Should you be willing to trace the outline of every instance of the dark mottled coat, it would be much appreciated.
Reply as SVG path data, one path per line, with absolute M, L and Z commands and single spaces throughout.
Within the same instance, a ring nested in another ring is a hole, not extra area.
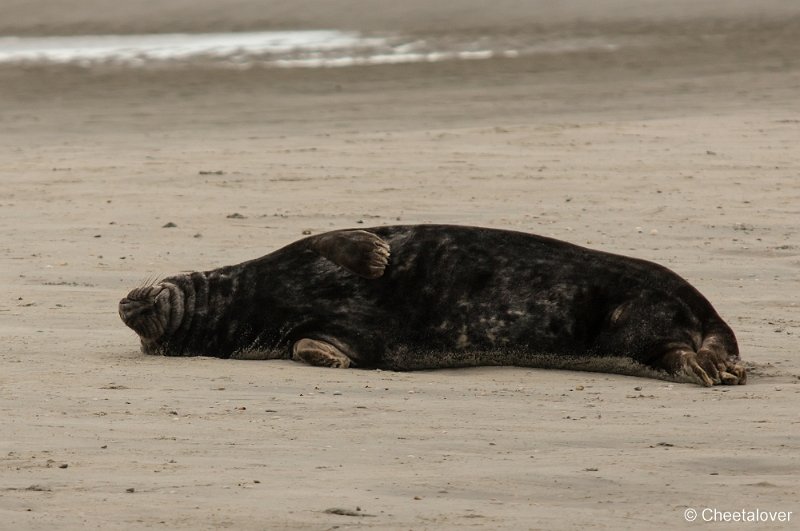
M 625 357 L 656 368 L 674 372 L 680 367 L 663 356 L 670 351 L 702 352 L 704 344 L 731 360 L 739 359 L 735 336 L 706 299 L 685 280 L 664 267 L 646 261 L 587 249 L 557 240 L 519 232 L 455 226 L 420 225 L 366 228 L 389 244 L 392 256 L 382 276 L 375 279 L 361 278 L 317 253 L 311 244 L 315 237 L 303 239 L 256 260 L 205 272 L 169 277 L 162 282 L 176 285 L 184 296 L 184 313 L 177 328 L 159 341 L 145 345 L 148 351 L 172 355 L 240 356 L 252 352 L 270 353 L 263 357 L 288 357 L 292 343 L 303 338 L 324 340 L 345 350 L 356 366 L 404 369 L 481 364 L 526 364 L 526 358 L 544 354 L 564 359 L 576 357 Z

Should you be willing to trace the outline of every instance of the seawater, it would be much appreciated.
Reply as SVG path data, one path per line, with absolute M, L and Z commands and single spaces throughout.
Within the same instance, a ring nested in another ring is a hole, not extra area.
M 224 33 L 128 35 L 97 35 L 34 37 L 0 37 L 0 62 L 51 62 L 56 63 L 117 61 L 124 62 L 178 60 L 197 57 L 228 58 L 305 51 L 326 51 L 348 49 L 374 45 L 382 43 L 374 39 L 366 39 L 354 33 L 321 30 L 317 31 L 291 31 Z
M 485 37 L 477 41 L 451 39 L 404 39 L 399 36 L 365 36 L 358 33 L 333 30 L 286 31 L 180 34 L 51 36 L 47 37 L 0 37 L 0 63 L 36 63 L 92 65 L 106 63 L 130 66 L 140 66 L 193 61 L 245 67 L 256 64 L 286 68 L 309 67 L 327 67 L 455 60 L 475 60 L 496 57 L 516 57 L 523 54 L 542 53 L 559 53 L 584 50 L 615 50 L 617 45 L 590 39 L 580 39 L 545 41 L 527 41 L 494 43 Z

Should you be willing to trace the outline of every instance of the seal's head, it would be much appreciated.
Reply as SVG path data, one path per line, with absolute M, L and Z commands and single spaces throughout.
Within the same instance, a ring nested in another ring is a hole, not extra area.
M 182 313 L 180 306 L 175 299 L 175 286 L 164 283 L 135 288 L 124 298 L 119 302 L 119 314 L 123 322 L 140 336 L 143 343 L 154 343 L 172 331 L 178 313 Z

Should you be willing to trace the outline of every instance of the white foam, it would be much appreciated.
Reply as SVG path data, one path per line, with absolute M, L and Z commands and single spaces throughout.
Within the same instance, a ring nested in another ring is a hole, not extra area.
M 114 61 L 129 62 L 152 60 L 159 61 L 200 57 L 222 58 L 303 51 L 328 51 L 380 45 L 384 40 L 360 37 L 357 33 L 321 31 L 294 31 L 188 34 L 112 35 L 97 35 L 54 37 L 0 37 L 0 62 L 20 62 L 24 61 L 57 63 Z
M 272 61 L 268 64 L 278 67 L 287 68 L 305 68 L 338 67 L 386 64 L 395 64 L 429 62 L 437 62 L 458 59 L 466 60 L 487 59 L 492 57 L 496 54 L 488 49 L 483 51 L 459 52 L 400 53 L 378 54 L 363 56 L 353 56 L 330 58 L 314 58 L 284 59 Z
M 488 59 L 494 57 L 512 58 L 532 54 L 565 53 L 587 50 L 615 51 L 618 46 L 598 39 L 572 39 L 538 40 L 531 35 L 497 42 L 485 37 L 477 40 L 439 39 L 407 39 L 397 36 L 378 37 L 333 30 L 260 32 L 183 34 L 121 35 L 97 35 L 50 37 L 0 37 L 0 63 L 77 64 L 87 66 L 106 63 L 135 67 L 181 62 L 197 61 L 229 67 L 243 68 L 258 65 L 286 68 L 310 68 Z

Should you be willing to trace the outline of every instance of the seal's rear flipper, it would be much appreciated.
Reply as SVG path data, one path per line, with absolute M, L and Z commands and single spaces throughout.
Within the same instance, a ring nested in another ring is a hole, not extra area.
M 390 248 L 388 244 L 375 234 L 362 230 L 343 230 L 322 234 L 308 239 L 310 248 L 329 260 L 355 274 L 368 279 L 375 279 L 382 276 L 387 265 L 390 253 Z
M 326 342 L 310 339 L 302 339 L 293 344 L 292 350 L 292 359 L 296 361 L 304 362 L 314 366 L 338 368 L 349 368 L 352 362 L 351 359 L 338 348 Z
M 684 375 L 700 381 L 704 386 L 745 384 L 747 378 L 745 369 L 739 362 L 738 358 L 730 357 L 723 353 L 719 353 L 703 347 L 697 352 L 687 346 L 683 347 L 677 346 L 666 351 L 663 355 L 652 362 L 653 366 L 663 369 L 676 376 Z

